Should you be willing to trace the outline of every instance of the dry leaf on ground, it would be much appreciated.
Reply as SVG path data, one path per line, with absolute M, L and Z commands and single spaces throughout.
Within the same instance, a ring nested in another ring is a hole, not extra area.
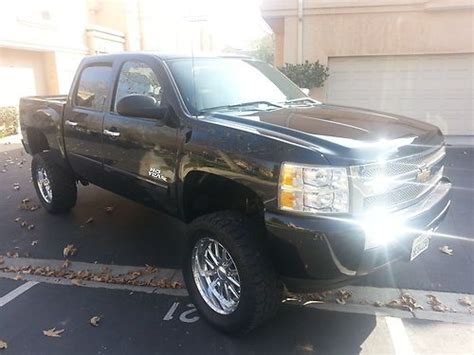
M 21 220 L 20 216 L 19 218 L 18 216 L 16 219 L 15 217 L 15 222 L 20 222 Z
M 90 324 L 95 327 L 99 326 L 99 322 L 101 321 L 101 317 L 97 316 L 93 316 L 90 320 Z
M 27 229 L 30 230 L 34 229 L 35 227 L 35 225 L 31 224 L 29 225 L 28 225 Z
M 62 269 L 66 269 L 70 267 L 69 266 L 71 265 L 71 262 L 68 260 L 65 260 L 61 267 Z
M 73 256 L 77 253 L 77 249 L 73 244 L 69 244 L 63 249 L 63 253 L 64 257 Z
M 0 350 L 7 349 L 8 347 L 8 345 L 5 341 L 1 340 L 0 341 Z
M 109 213 L 113 212 L 115 208 L 115 206 L 107 206 L 105 209 L 106 212 Z
M 454 311 L 454 309 L 450 308 L 445 305 L 434 295 L 428 294 L 427 296 L 428 300 L 427 303 L 430 304 L 433 310 L 439 312 Z
M 7 256 L 11 258 L 18 258 L 19 256 L 18 252 L 12 252 L 10 251 L 6 253 Z
M 376 301 L 372 304 L 376 307 L 383 307 L 384 305 L 385 304 L 379 301 Z
M 71 279 L 71 284 L 75 285 L 76 286 L 82 286 L 82 283 L 80 279 Z
M 85 224 L 89 224 L 93 222 L 94 220 L 94 218 L 93 217 L 89 217 L 86 221 Z
M 336 292 L 336 302 L 339 304 L 345 304 L 348 299 L 352 296 L 352 293 L 344 289 L 341 289 Z
M 453 248 L 452 250 L 449 246 L 445 245 L 445 246 L 439 248 L 439 249 L 441 252 L 450 256 L 453 256 Z
M 387 306 L 391 308 L 395 308 L 403 310 L 407 310 L 411 312 L 417 309 L 423 309 L 423 307 L 419 304 L 416 301 L 412 296 L 407 293 L 404 293 L 399 299 L 395 299 L 386 304 L 388 305 Z
M 64 329 L 56 330 L 56 328 L 54 328 L 47 330 L 43 330 L 43 334 L 46 336 L 51 337 L 61 337 L 61 335 L 64 331 Z
M 465 297 L 458 299 L 458 303 L 464 306 L 468 307 L 472 306 L 472 302 L 469 297 L 470 296 L 465 296 Z M 0 262 L 1 264 L 1 259 Z
M 19 280 L 23 280 L 23 278 L 21 274 L 17 274 L 14 278 L 14 280 L 19 281 Z
M 39 240 L 34 240 L 31 242 L 31 246 L 33 246 L 37 245 L 38 241 Z

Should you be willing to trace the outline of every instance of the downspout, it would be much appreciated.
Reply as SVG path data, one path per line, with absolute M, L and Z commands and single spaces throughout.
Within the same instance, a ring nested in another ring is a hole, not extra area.
M 304 0 L 298 0 L 298 9 L 297 13 L 298 15 L 297 44 L 297 60 L 299 64 L 303 64 L 303 27 L 304 5 Z

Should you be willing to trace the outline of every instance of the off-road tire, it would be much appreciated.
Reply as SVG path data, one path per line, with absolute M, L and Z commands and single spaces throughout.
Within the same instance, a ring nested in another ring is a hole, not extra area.
M 56 214 L 65 213 L 75 206 L 77 198 L 77 189 L 76 182 L 73 176 L 60 166 L 54 163 L 49 156 L 47 152 L 42 152 L 34 155 L 31 166 L 32 179 L 39 199 L 46 211 L 52 214 Z M 52 197 L 51 202 L 46 201 L 41 194 L 37 181 L 37 172 L 39 168 L 43 168 L 46 170 L 52 193 Z
M 189 294 L 202 317 L 217 329 L 226 333 L 240 335 L 244 334 L 264 323 L 277 313 L 282 299 L 282 285 L 276 274 L 272 265 L 258 240 L 261 229 L 256 226 L 254 222 L 239 213 L 225 211 L 205 215 L 194 220 L 188 227 L 188 248 L 185 254 L 183 273 Z M 192 265 L 193 248 L 200 239 L 206 237 L 214 239 L 224 246 L 230 254 L 235 263 L 239 273 L 241 284 L 241 292 L 239 304 L 233 312 L 227 315 L 219 314 L 211 308 L 201 296 L 193 276 Z

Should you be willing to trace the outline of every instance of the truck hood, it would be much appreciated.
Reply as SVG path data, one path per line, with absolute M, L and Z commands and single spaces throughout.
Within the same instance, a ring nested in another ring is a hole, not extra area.
M 443 137 L 440 131 L 436 126 L 405 117 L 376 111 L 357 108 L 323 104 L 317 105 L 285 108 L 269 111 L 250 111 L 215 114 L 210 117 L 225 121 L 232 125 L 252 127 L 256 133 L 285 139 L 289 142 L 305 146 L 310 149 L 314 149 L 321 153 L 334 164 L 341 165 L 359 164 L 382 159 L 388 159 L 415 154 L 434 147 L 443 144 Z

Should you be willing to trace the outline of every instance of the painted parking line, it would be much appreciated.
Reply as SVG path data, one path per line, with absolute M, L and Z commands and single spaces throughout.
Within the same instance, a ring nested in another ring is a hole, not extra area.
M 474 295 L 456 293 L 421 290 L 371 287 L 367 286 L 347 286 L 343 288 L 353 295 L 343 304 L 338 304 L 334 297 L 324 302 L 310 303 L 302 303 L 296 300 L 287 299 L 285 304 L 314 308 L 329 311 L 374 315 L 382 317 L 387 316 L 391 317 L 430 320 L 452 323 L 474 324 L 474 309 L 460 305 L 458 300 L 467 297 L 472 299 Z M 93 281 L 81 281 L 81 287 L 127 290 L 135 292 L 154 293 L 182 297 L 188 296 L 186 289 L 179 289 L 144 286 L 136 286 L 128 284 L 115 284 Z M 92 273 L 99 273 L 105 270 L 111 275 L 124 275 L 143 270 L 145 267 L 100 264 L 81 262 L 71 262 L 69 269 L 77 272 L 86 270 Z M 33 259 L 29 258 L 6 258 L 3 267 L 10 267 L 14 270 L 30 266 L 47 268 L 61 270 L 64 260 Z M 389 302 L 397 299 L 406 292 L 417 300 L 423 307 L 412 312 L 386 306 Z M 139 277 L 152 277 L 156 279 L 166 279 L 184 284 L 181 271 L 176 269 L 167 269 L 161 268 L 154 272 Z M 20 274 L 23 280 L 72 286 L 71 280 L 55 276 L 40 276 L 29 274 Z M 432 295 L 438 298 L 449 309 L 454 309 L 454 312 L 438 312 L 432 309 L 428 302 L 427 295 Z M 0 270 L 0 277 L 14 279 L 19 275 L 15 272 L 5 272 Z
M 10 302 L 14 299 L 27 291 L 37 284 L 39 283 L 35 281 L 28 281 L 10 292 L 4 296 L 0 298 L 0 308 L 4 306 Z
M 413 349 L 405 329 L 402 319 L 393 317 L 385 317 L 385 319 L 392 341 L 395 352 L 396 355 L 410 355 L 414 354 Z

